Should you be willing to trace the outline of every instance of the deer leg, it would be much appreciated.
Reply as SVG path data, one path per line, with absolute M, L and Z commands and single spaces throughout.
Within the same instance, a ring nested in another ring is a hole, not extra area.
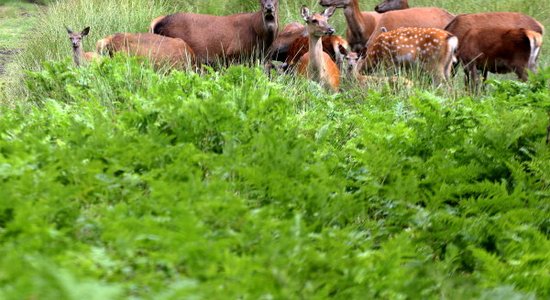
M 521 81 L 527 81 L 528 77 L 527 73 L 525 69 L 520 67 L 521 68 L 516 68 L 515 72 L 518 77 Z

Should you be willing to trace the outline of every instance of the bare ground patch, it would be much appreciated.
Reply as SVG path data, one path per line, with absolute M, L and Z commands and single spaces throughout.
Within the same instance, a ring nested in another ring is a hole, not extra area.
M 5 75 L 6 71 L 6 67 L 8 63 L 12 61 L 14 56 L 21 51 L 19 50 L 21 49 L 16 49 L 0 48 L 0 76 L 1 76 Z

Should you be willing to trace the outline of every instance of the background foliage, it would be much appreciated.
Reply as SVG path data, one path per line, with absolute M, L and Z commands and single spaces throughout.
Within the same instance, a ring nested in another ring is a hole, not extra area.
M 0 299 L 208 299 L 231 298 L 254 299 L 355 299 L 546 299 L 550 297 L 550 148 L 545 143 L 550 108 L 549 67 L 522 83 L 496 77 L 480 95 L 469 95 L 458 87 L 451 89 L 426 88 L 418 84 L 410 91 L 381 84 L 367 89 L 348 82 L 344 92 L 329 95 L 315 83 L 289 76 L 276 76 L 270 81 L 260 68 L 236 66 L 220 70 L 207 69 L 201 74 L 186 72 L 157 73 L 137 58 L 115 57 L 80 68 L 73 68 L 63 24 L 76 28 L 92 25 L 92 34 L 84 47 L 91 48 L 94 40 L 113 31 L 144 31 L 153 16 L 184 9 L 222 14 L 253 9 L 257 1 L 185 1 L 68 1 L 53 3 L 37 22 L 35 39 L 29 39 L 17 63 L 21 82 L 13 87 L 0 111 Z M 459 2 L 430 1 L 454 11 L 521 9 L 539 17 L 549 10 L 542 1 L 498 1 L 480 7 L 478 0 Z M 283 23 L 297 19 L 298 1 L 281 1 Z M 341 15 L 334 21 L 343 32 Z M 549 60 L 543 52 L 542 65 Z

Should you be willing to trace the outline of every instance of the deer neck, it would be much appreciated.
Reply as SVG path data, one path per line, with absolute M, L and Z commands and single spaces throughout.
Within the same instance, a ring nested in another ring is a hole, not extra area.
M 309 38 L 309 59 L 308 72 L 315 78 L 320 78 L 324 72 L 322 38 L 310 35 Z
M 80 67 L 84 54 L 82 47 L 80 46 L 81 47 L 73 48 L 73 59 L 76 65 Z
M 359 7 L 358 0 L 353 0 L 352 3 L 344 8 L 344 15 L 350 31 L 352 35 L 354 40 L 362 40 L 365 32 L 370 32 L 371 34 L 374 29 L 374 20 L 368 20 L 371 21 L 367 23 Z M 365 25 L 369 25 L 367 29 Z
M 269 20 L 265 17 L 263 12 L 261 11 L 253 14 L 252 19 L 254 29 L 257 35 L 262 42 L 263 43 L 262 47 L 265 51 L 273 42 L 276 38 L 278 31 L 278 16 L 276 12 L 273 16 L 273 20 Z

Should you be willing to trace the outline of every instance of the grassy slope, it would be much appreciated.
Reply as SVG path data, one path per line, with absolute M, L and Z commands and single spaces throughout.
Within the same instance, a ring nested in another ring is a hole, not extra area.
M 6 73 L 10 67 L 16 53 L 22 49 L 26 43 L 25 39 L 31 39 L 31 30 L 35 22 L 35 18 L 38 13 L 38 7 L 32 4 L 13 1 L 8 1 L 0 5 L 0 95 L 3 95 L 4 85 L 8 83 L 9 79 Z

